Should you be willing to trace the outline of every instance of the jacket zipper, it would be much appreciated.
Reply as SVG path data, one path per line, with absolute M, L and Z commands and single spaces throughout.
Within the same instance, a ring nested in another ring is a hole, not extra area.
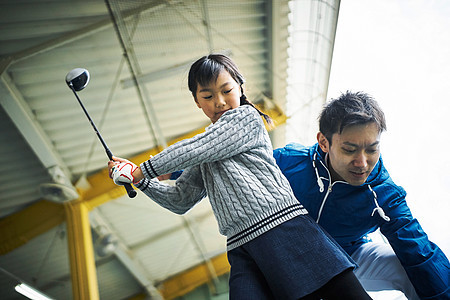
M 326 165 L 319 159 L 319 161 L 328 173 L 328 179 L 329 185 L 327 189 L 327 191 L 323 199 L 319 210 L 318 215 L 316 222 L 317 223 L 319 223 L 324 206 L 327 199 L 332 190 L 333 185 L 339 182 L 346 183 L 345 181 L 338 181 L 331 183 L 331 175 Z
M 327 199 L 329 194 L 331 193 L 333 184 L 331 182 L 331 175 L 328 169 L 324 163 L 319 159 L 319 161 L 328 173 L 328 181 L 329 185 L 327 189 L 327 191 L 322 201 L 318 214 L 317 218 L 316 223 L 319 223 L 323 208 Z
M 320 223 L 319 222 L 322 212 L 324 206 L 329 194 L 330 194 L 332 190 L 332 185 L 334 184 L 329 184 L 329 187 L 328 185 L 327 191 L 323 200 L 322 201 L 318 214 L 318 216 L 316 222 L 316 223 Z

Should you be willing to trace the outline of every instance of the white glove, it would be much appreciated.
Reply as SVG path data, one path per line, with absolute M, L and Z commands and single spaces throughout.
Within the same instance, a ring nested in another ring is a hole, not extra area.
M 132 173 L 139 167 L 131 162 L 122 162 L 122 163 L 115 165 L 112 169 L 112 178 L 115 184 L 120 185 L 122 185 L 126 183 L 134 183 L 134 178 L 132 174 Z

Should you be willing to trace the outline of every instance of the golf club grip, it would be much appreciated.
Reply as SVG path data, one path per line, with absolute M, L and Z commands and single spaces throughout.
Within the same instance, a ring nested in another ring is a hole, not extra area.
M 130 198 L 134 198 L 137 194 L 137 193 L 134 189 L 130 183 L 125 183 L 124 186 L 126 190 L 129 197 Z M 109 148 L 108 148 L 105 143 L 105 146 L 104 144 L 105 150 L 107 155 L 110 160 L 113 160 L 113 155 Z
M 125 185 L 124 183 L 125 190 L 126 188 L 127 193 L 130 198 L 134 198 L 137 194 L 137 193 L 133 188 L 130 183 L 126 183 Z

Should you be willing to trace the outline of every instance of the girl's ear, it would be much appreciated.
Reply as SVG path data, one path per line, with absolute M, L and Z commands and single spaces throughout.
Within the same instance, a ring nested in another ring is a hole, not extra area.
M 317 136 L 318 143 L 322 151 L 326 153 L 329 152 L 329 143 L 327 138 L 320 132 L 319 133 L 318 131 Z
M 194 95 L 193 98 L 194 96 L 194 100 L 198 108 L 202 108 L 201 107 L 196 97 Z

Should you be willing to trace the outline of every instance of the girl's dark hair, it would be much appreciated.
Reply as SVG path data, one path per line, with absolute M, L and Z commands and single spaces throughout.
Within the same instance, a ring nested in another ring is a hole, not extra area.
M 188 77 L 188 86 L 195 100 L 198 84 L 205 86 L 211 82 L 216 81 L 221 71 L 223 70 L 227 71 L 230 75 L 240 86 L 242 95 L 240 98 L 240 105 L 249 105 L 255 108 L 262 117 L 266 120 L 268 124 L 272 124 L 271 118 L 255 107 L 253 103 L 249 102 L 243 91 L 243 85 L 245 81 L 236 64 L 227 56 L 220 54 L 210 54 L 210 55 L 202 57 L 192 64 Z
M 344 129 L 349 126 L 366 124 L 371 122 L 375 123 L 380 133 L 386 130 L 386 123 L 384 114 L 377 102 L 372 97 L 365 93 L 361 92 L 355 93 L 348 91 L 342 94 L 339 98 L 331 100 L 323 109 L 319 117 L 319 130 L 327 139 L 331 146 L 331 143 L 333 134 L 337 133 L 341 134 Z

